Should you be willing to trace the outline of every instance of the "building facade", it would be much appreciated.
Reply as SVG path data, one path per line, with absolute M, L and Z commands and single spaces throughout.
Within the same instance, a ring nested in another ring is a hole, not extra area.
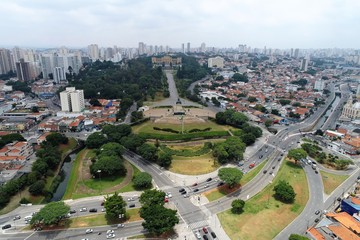
M 211 68 L 213 67 L 222 68 L 224 67 L 224 58 L 218 56 L 214 58 L 209 58 L 208 61 L 208 67 Z
M 354 120 L 355 119 L 359 119 L 360 117 L 360 102 L 357 102 L 353 103 L 353 99 L 351 96 L 345 105 L 344 105 L 340 119 L 346 119 L 346 118 Z
M 84 94 L 83 90 L 76 90 L 75 87 L 67 87 L 66 90 L 60 93 L 61 108 L 63 112 L 79 112 L 83 111 L 85 107 Z

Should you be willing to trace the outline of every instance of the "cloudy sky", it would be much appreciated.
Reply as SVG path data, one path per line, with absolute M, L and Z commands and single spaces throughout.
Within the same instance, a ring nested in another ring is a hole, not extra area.
M 191 47 L 198 47 L 204 41 L 206 46 L 225 47 L 235 47 L 242 43 L 253 47 L 284 48 L 359 48 L 360 0 L 0 0 L 0 26 L 2 33 L 0 39 L 0 46 L 41 47 L 82 47 L 95 43 L 103 47 L 116 45 L 122 47 L 137 47 L 140 41 L 144 42 L 149 45 L 168 45 L 175 48 L 181 47 L 181 43 L 191 42 Z

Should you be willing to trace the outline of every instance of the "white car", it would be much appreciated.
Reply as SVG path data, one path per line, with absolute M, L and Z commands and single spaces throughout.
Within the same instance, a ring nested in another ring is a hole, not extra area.
M 128 201 L 134 201 L 134 198 L 130 197 L 132 198 L 128 198 Z
M 117 226 L 118 228 L 122 228 L 126 225 L 122 224 L 118 224 Z
M 197 238 L 197 239 L 201 239 L 201 234 L 198 232 L 195 233 L 195 234 Z
M 114 234 L 114 230 L 107 230 L 107 234 L 109 235 L 110 234 Z
M 85 207 L 82 208 L 78 211 L 82 212 L 86 212 L 87 210 L 87 208 Z
M 169 192 L 165 195 L 169 198 L 172 198 L 172 196 L 171 192 Z
M 86 232 L 86 234 L 92 233 L 93 231 L 93 229 L 87 229 Z
M 103 208 L 100 210 L 103 212 L 107 211 Z
M 112 234 L 108 234 L 106 238 L 108 239 L 113 238 L 115 238 L 115 234 L 111 233 Z

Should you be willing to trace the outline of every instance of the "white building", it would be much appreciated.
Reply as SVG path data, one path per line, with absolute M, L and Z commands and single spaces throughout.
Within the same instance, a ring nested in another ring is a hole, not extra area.
M 99 49 L 97 44 L 92 44 L 88 46 L 88 53 L 90 57 L 93 61 L 95 61 L 99 59 Z
M 63 112 L 81 112 L 85 107 L 84 94 L 83 90 L 76 90 L 75 87 L 67 87 L 66 90 L 60 93 L 61 107 Z
M 314 88 L 315 89 L 321 92 L 325 89 L 324 88 L 325 84 L 323 79 L 319 79 L 315 81 Z
M 61 80 L 66 80 L 66 76 L 65 73 L 64 68 L 60 67 L 56 67 L 55 66 L 53 75 L 54 81 L 58 84 L 59 84 Z
M 213 67 L 222 68 L 224 67 L 224 59 L 221 57 L 218 56 L 214 58 L 209 58 L 208 61 L 208 67 L 211 68 Z

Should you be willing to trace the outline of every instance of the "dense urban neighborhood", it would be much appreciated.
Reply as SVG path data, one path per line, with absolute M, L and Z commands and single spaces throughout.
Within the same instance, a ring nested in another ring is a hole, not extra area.
M 185 43 L 179 48 L 148 45 L 141 41 L 137 48 L 103 47 L 94 44 L 79 49 L 63 47 L 50 49 L 0 48 L 0 224 L 2 228 L 0 239 L 201 239 L 317 239 L 360 239 L 360 51 L 350 49 L 260 49 L 241 44 L 234 48 L 207 47 L 204 42 L 197 48 Z

